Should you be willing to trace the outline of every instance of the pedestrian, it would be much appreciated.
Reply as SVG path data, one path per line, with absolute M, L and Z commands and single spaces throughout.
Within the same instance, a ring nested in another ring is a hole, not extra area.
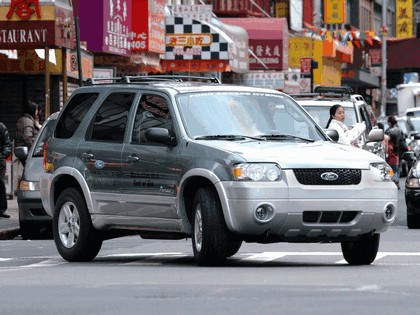
M 387 148 L 387 158 L 386 160 L 388 164 L 392 169 L 394 173 L 392 180 L 400 190 L 399 181 L 399 155 L 396 149 L 398 146 L 398 139 L 396 133 L 390 133 L 389 138 L 389 140 Z
M 12 148 L 9 133 L 7 127 L 0 121 L 0 218 L 10 218 L 10 216 L 5 213 L 7 209 L 7 204 L 6 185 L 5 180 L 6 182 L 5 174 L 6 176 L 6 159 L 10 156 Z
M 18 119 L 16 126 L 16 130 L 14 147 L 22 146 L 26 146 L 29 150 L 37 135 L 41 127 L 39 123 L 40 106 L 36 103 L 30 100 L 28 103 L 27 109 L 25 113 L 22 117 Z M 22 165 L 25 165 L 25 161 L 21 160 Z
M 358 147 L 358 141 L 361 136 L 366 128 L 365 123 L 357 123 L 352 126 L 348 127 L 344 124 L 345 116 L 345 111 L 343 106 L 337 104 L 332 106 L 331 106 L 329 111 L 330 115 L 329 119 L 326 126 L 327 129 L 335 129 L 338 133 L 339 136 L 338 143 L 340 143 L 353 146 Z
M 394 150 L 398 155 L 399 156 L 398 173 L 398 178 L 399 176 L 403 152 L 404 153 L 408 151 L 409 150 L 405 141 L 405 137 L 403 131 L 398 127 L 397 120 L 395 116 L 389 116 L 387 121 L 389 126 L 387 130 L 386 129 L 385 134 L 391 137 L 392 133 L 395 137 Z

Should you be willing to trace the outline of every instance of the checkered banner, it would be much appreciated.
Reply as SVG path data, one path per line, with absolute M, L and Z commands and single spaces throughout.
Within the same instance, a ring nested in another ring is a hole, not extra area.
M 228 41 L 218 33 L 216 29 L 209 24 L 188 18 L 174 17 L 166 17 L 166 35 L 165 39 L 166 43 L 166 51 L 163 60 L 229 60 L 229 55 L 228 51 L 229 45 Z

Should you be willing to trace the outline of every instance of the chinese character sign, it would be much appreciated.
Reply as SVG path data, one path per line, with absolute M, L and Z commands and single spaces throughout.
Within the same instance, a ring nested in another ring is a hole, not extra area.
M 401 38 L 406 38 L 413 37 L 413 0 L 396 0 L 396 37 Z
M 13 16 L 15 14 L 22 20 L 28 20 L 35 14 L 38 19 L 41 19 L 40 7 L 39 0 L 11 0 L 9 10 L 6 16 L 9 21 Z
M 345 0 L 324 0 L 324 23 L 327 24 L 341 24 L 346 22 L 345 13 Z
M 104 34 L 103 51 L 126 56 L 130 55 L 130 48 L 131 18 L 131 0 L 110 0 L 108 1 L 104 1 L 104 28 L 103 30 Z

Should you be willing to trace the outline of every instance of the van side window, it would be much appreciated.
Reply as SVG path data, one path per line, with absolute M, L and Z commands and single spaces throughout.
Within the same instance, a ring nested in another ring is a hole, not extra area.
M 132 136 L 132 143 L 146 143 L 147 141 L 144 135 L 147 129 L 154 127 L 164 128 L 168 129 L 171 134 L 172 132 L 172 126 L 173 126 L 171 117 L 166 100 L 163 96 L 146 94 L 141 97 L 139 105 L 136 114 L 135 118 L 133 131 Z
M 80 93 L 75 95 L 70 99 L 68 104 L 64 108 L 56 127 L 55 132 L 55 138 L 68 139 L 72 137 L 79 126 L 81 122 L 88 112 L 98 97 L 99 93 Z
M 130 109 L 136 94 L 134 93 L 120 92 L 118 93 L 113 93 L 108 96 L 102 104 L 95 115 L 92 129 L 91 140 L 105 141 L 121 143 L 123 142 Z

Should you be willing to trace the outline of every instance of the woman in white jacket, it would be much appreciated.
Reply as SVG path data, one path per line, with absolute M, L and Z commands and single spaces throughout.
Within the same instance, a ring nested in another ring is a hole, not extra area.
M 357 123 L 352 126 L 348 127 L 344 124 L 345 115 L 345 111 L 343 106 L 336 104 L 331 107 L 329 111 L 330 113 L 330 117 L 325 128 L 330 129 L 334 129 L 338 132 L 339 136 L 338 142 L 344 144 L 353 146 L 358 147 L 358 141 L 361 136 L 366 128 L 365 123 Z

